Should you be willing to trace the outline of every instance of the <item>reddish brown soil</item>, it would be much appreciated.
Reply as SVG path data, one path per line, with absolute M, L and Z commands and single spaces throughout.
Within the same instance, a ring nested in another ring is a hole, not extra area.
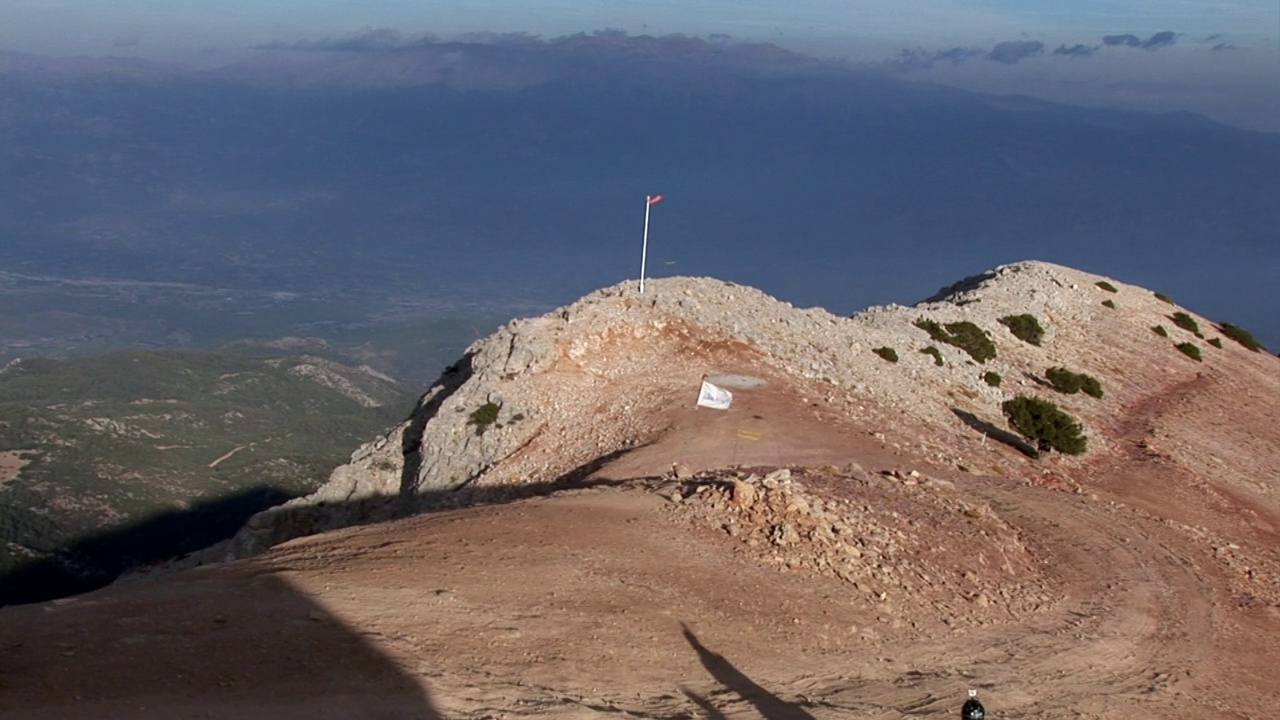
M 598 471 L 595 485 L 550 496 L 431 514 L 296 540 L 256 558 L 117 586 L 79 598 L 0 610 L 0 718 L 504 718 L 537 717 L 742 718 L 955 717 L 967 688 L 978 688 L 992 718 L 1270 718 L 1280 706 L 1280 630 L 1275 495 L 1209 479 L 1142 445 L 1153 427 L 1174 427 L 1185 387 L 1117 417 L 1114 448 L 1077 465 L 1030 461 L 998 443 L 964 442 L 981 474 L 933 464 L 913 452 L 912 427 L 883 428 L 837 417 L 819 398 L 774 379 L 764 389 L 739 391 L 732 411 L 675 410 L 669 434 Z M 666 473 L 675 461 L 695 471 L 729 465 L 810 466 L 795 476 L 811 495 L 879 510 L 931 559 L 983 591 L 959 595 L 950 582 L 870 595 L 835 577 L 768 561 L 710 521 L 713 510 L 667 500 L 670 481 L 614 481 Z M 997 519 L 1022 539 L 1026 561 L 1011 577 L 985 554 Z M 914 469 L 937 482 L 936 496 L 878 473 Z M 1271 447 L 1280 446 L 1275 425 L 1260 429 Z M 928 501 L 929 513 L 908 517 L 905 510 Z

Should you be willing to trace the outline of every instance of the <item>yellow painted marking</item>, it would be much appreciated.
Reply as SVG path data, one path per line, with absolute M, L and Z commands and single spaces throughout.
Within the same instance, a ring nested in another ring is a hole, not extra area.
M 761 432 L 742 429 L 736 429 L 736 436 L 740 439 L 752 441 L 758 441 L 762 436 Z

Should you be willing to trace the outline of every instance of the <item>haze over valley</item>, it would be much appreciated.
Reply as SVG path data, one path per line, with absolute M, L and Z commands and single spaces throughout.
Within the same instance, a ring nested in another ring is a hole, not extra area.
M 1275 228 L 1280 225 L 1280 136 L 1225 126 L 1189 115 L 1087 109 L 910 83 L 895 75 L 808 57 L 776 46 L 608 32 L 547 41 L 522 37 L 440 42 L 371 35 L 271 47 L 227 67 L 192 69 L 118 59 L 59 60 L 10 54 L 5 61 L 0 227 L 6 238 L 6 274 L 0 276 L 8 358 L 25 342 L 37 353 L 70 351 L 84 336 L 118 335 L 116 345 L 209 346 L 240 337 L 374 333 L 379 321 L 466 319 L 475 331 L 447 338 L 454 351 L 509 317 L 548 309 L 593 289 L 638 274 L 643 197 L 660 192 L 666 198 L 653 217 L 650 274 L 712 275 L 755 285 L 793 302 L 848 313 L 873 304 L 915 301 L 960 275 L 1031 256 L 1113 275 L 1157 289 L 1278 344 Z

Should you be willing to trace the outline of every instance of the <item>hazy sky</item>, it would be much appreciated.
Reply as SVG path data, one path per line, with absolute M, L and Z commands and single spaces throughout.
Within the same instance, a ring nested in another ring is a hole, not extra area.
M 0 49 L 48 54 L 126 55 L 212 64 L 225 63 L 261 43 L 350 35 L 366 28 L 390 28 L 409 35 L 429 33 L 445 37 L 472 31 L 523 32 L 549 37 L 610 27 L 636 34 L 727 34 L 739 39 L 770 41 L 805 52 L 871 63 L 896 61 L 905 77 L 995 92 L 1017 92 L 1068 102 L 1160 110 L 1187 109 L 1250 127 L 1280 131 L 1280 2 L 1276 0 L 793 0 L 784 4 L 773 0 L 59 0 L 0 0 Z
M 243 46 L 271 39 L 292 39 L 353 31 L 364 26 L 396 28 L 405 32 L 525 31 L 553 35 L 614 26 L 635 33 L 726 33 L 743 38 L 785 38 L 796 43 L 819 39 L 841 39 L 891 45 L 927 42 L 970 44 L 1026 37 L 1054 43 L 1089 42 L 1106 35 L 1130 33 L 1145 38 L 1164 29 L 1195 37 L 1220 35 L 1225 42 L 1250 46 L 1274 40 L 1280 31 L 1280 7 L 1275 0 L 804 0 L 780 3 L 773 0 L 407 0 L 5 0 L 0 6 L 0 42 L 9 49 L 43 52 L 106 52 L 112 47 L 154 45 L 159 49 L 187 42 L 198 45 Z

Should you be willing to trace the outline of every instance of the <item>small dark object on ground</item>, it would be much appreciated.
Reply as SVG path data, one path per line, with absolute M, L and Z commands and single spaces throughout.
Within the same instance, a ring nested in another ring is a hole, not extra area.
M 1043 328 L 1034 315 L 1028 314 L 1011 315 L 1000 318 L 998 322 L 1007 327 L 1013 335 L 1023 341 L 1036 346 L 1040 346 L 1044 333 Z
M 898 362 L 899 358 L 895 350 L 889 347 L 881 347 L 871 350 L 876 354 L 885 360 L 894 363 Z
M 1103 398 L 1103 391 L 1099 381 L 1092 376 L 1082 373 L 1076 373 L 1061 367 L 1054 367 L 1046 371 L 1046 377 L 1054 389 L 1065 394 L 1074 394 L 1081 391 L 1095 398 Z
M 1176 346 L 1179 351 L 1198 362 L 1202 362 L 1202 355 L 1198 346 L 1190 342 L 1183 342 Z

